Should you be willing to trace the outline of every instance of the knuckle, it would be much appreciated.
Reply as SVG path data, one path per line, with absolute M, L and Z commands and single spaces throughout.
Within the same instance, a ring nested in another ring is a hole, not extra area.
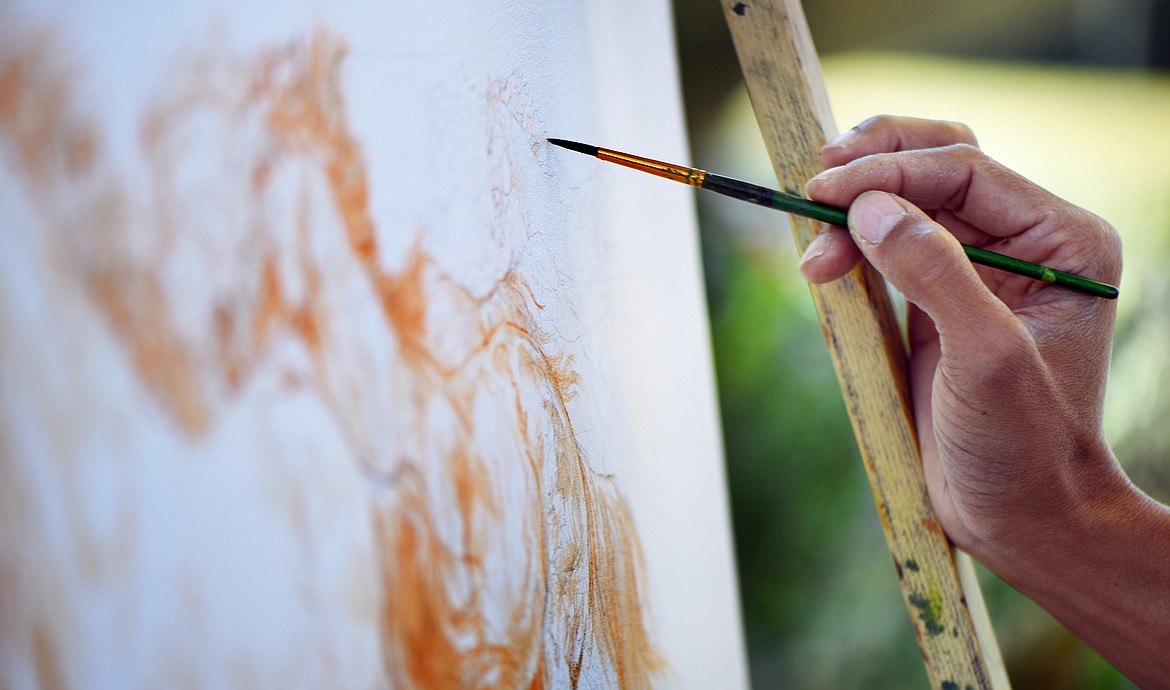
M 959 161 L 976 165 L 987 165 L 996 163 L 984 152 L 980 148 L 970 143 L 960 142 L 941 148 L 945 153 L 955 158 Z
M 952 139 L 958 144 L 966 145 L 978 148 L 978 141 L 973 131 L 968 125 L 958 122 L 944 122 L 943 125 L 948 129 Z
M 1109 275 L 1109 279 L 1114 281 L 1120 278 L 1122 263 L 1122 242 L 1120 234 L 1113 225 L 1099 216 L 1084 210 L 1087 219 L 1085 224 L 1089 232 L 1089 241 L 1086 246 L 1093 247 L 1095 256 L 1102 262 L 1102 267 Z
M 947 175 L 953 177 L 957 176 L 969 180 L 973 175 L 989 173 L 996 175 L 1001 165 L 979 148 L 967 143 L 957 143 L 931 150 L 928 154 L 938 164 L 940 171 L 945 170 Z
M 876 148 L 875 152 L 890 152 L 902 150 L 904 143 L 919 121 L 912 118 L 887 114 L 880 114 L 868 118 L 855 128 L 859 135 L 872 142 Z
M 1113 225 L 1095 214 L 1086 211 L 1088 218 L 1087 226 L 1091 234 L 1093 242 L 1102 248 L 1120 253 L 1121 245 L 1121 236 Z
M 863 132 L 877 130 L 881 130 L 889 128 L 897 118 L 888 114 L 880 114 L 867 118 L 855 127 L 856 131 Z
M 1057 211 L 1053 214 L 1056 227 L 1066 229 L 1064 235 L 1074 261 L 1076 271 L 1101 272 L 1101 277 L 1107 281 L 1115 281 L 1120 278 L 1122 263 L 1122 240 L 1120 234 L 1112 224 L 1096 214 L 1066 202 L 1061 202 Z
M 896 264 L 905 265 L 903 280 L 914 286 L 928 286 L 944 280 L 960 257 L 961 251 L 956 247 L 951 247 L 945 231 L 933 221 L 918 213 L 908 212 L 894 222 L 883 242 L 884 261 L 889 265 Z

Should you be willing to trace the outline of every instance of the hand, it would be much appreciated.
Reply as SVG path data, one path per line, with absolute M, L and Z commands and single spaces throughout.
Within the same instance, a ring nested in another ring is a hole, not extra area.
M 807 183 L 810 198 L 849 209 L 848 228 L 826 227 L 802 257 L 801 272 L 812 282 L 834 281 L 866 257 L 908 300 L 911 395 L 931 503 L 950 538 L 1038 603 L 1145 689 L 1170 687 L 1170 510 L 1138 491 L 1123 474 L 1102 433 L 1102 409 L 1115 314 L 1115 302 L 971 264 L 958 244 L 962 242 L 1116 285 L 1121 273 L 1120 237 L 1105 221 L 1046 192 L 982 154 L 966 126 L 883 116 L 869 120 L 821 150 L 828 170 Z
M 969 263 L 959 241 L 1108 282 L 1118 281 L 1122 265 L 1118 234 L 1102 220 L 1042 190 L 984 155 L 964 125 L 886 117 L 871 119 L 822 150 L 823 161 L 832 168 L 808 182 L 807 191 L 814 200 L 851 208 L 848 229 L 828 227 L 807 251 L 801 269 L 808 280 L 821 283 L 841 276 L 864 255 L 908 299 L 912 397 L 930 495 L 944 529 L 959 546 L 994 564 L 1051 537 L 1053 524 L 1066 523 L 1071 514 L 1127 486 L 1102 433 L 1102 409 L 1116 303 Z

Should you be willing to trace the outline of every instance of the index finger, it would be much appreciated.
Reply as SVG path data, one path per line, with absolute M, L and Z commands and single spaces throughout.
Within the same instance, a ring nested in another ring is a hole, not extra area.
M 938 148 L 870 155 L 821 173 L 808 182 L 806 190 L 812 199 L 825 203 L 847 208 L 863 191 L 882 190 L 898 195 L 926 211 L 948 211 L 958 218 L 992 236 L 1008 237 L 1037 226 L 1054 210 L 1069 204 L 998 163 L 973 146 L 960 144 Z
M 885 115 L 881 115 L 868 119 L 839 136 L 821 149 L 821 158 L 826 167 L 839 166 L 859 158 L 873 154 L 934 148 L 957 144 L 977 145 L 976 137 L 970 128 L 962 123 Z
M 1077 273 L 1088 269 L 1097 280 L 1114 281 L 1120 276 L 1120 240 L 1111 226 L 1096 216 L 1048 192 L 969 145 L 959 144 L 940 148 L 871 155 L 819 174 L 805 186 L 811 199 L 846 208 L 864 191 L 881 190 L 895 194 L 929 212 L 963 242 L 1003 252 L 1012 244 L 1011 256 L 1040 263 L 1056 259 L 1061 270 Z

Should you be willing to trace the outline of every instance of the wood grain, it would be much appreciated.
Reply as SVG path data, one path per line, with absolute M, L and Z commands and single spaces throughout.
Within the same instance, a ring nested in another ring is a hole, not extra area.
M 1010 687 L 969 557 L 954 550 L 935 517 L 927 495 L 908 396 L 905 344 L 883 279 L 866 263 L 841 280 L 810 288 L 820 318 L 903 593 L 933 687 L 944 690 L 1005 689 Z M 836 133 L 815 50 L 799 0 L 755 0 L 749 3 L 723 0 L 724 11 L 748 89 L 749 95 L 781 188 L 800 194 L 806 181 L 821 170 L 819 148 Z M 821 227 L 816 221 L 792 217 L 793 233 L 799 252 L 805 249 Z

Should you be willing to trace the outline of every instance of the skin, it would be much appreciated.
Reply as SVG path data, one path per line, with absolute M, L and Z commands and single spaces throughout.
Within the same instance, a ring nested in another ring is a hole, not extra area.
M 848 229 L 827 225 L 802 258 L 801 271 L 809 282 L 834 281 L 866 258 L 908 299 L 911 391 L 930 499 L 949 538 L 1047 610 L 1142 688 L 1170 688 L 1170 510 L 1141 492 L 1124 474 L 1103 435 L 1102 410 L 1117 303 L 970 264 L 958 243 L 962 242 L 1116 284 L 1121 274 L 1121 241 L 1110 224 L 1032 184 L 980 152 L 973 133 L 961 124 L 881 116 L 852 129 L 821 150 L 826 171 L 809 181 L 806 192 L 814 200 L 850 208 Z

